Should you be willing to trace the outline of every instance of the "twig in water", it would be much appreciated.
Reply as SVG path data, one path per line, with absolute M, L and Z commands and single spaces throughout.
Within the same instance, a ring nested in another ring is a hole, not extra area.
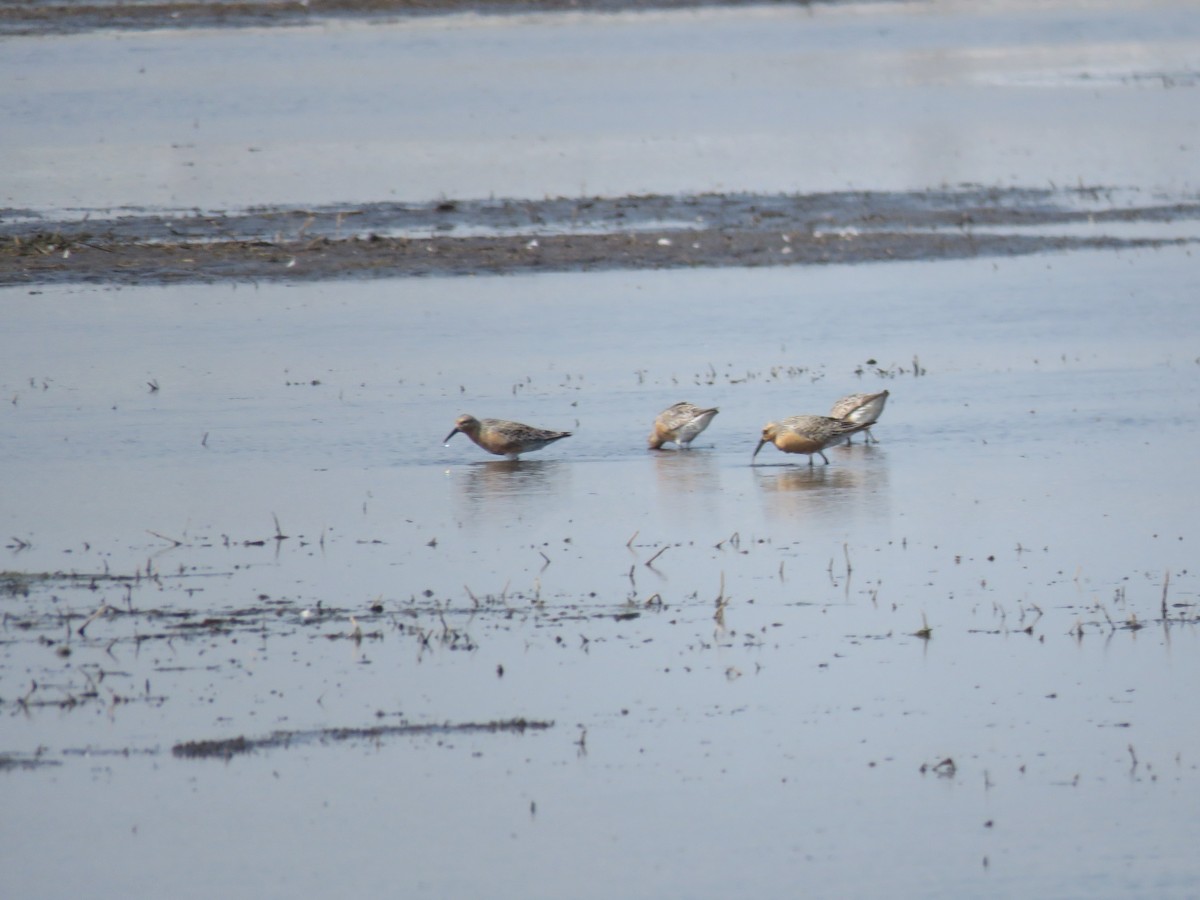
M 32 681 L 29 691 L 23 696 L 17 699 L 17 703 L 23 708 L 27 708 L 29 700 L 39 688 L 39 687 L 36 681 Z
M 927 621 L 925 614 L 922 613 L 923 628 L 914 633 L 914 636 L 926 641 L 932 638 L 932 630 Z
M 646 562 L 645 565 L 652 568 L 654 562 L 660 556 L 668 549 L 669 549 L 670 545 L 665 545 Z
M 282 533 L 279 520 L 276 514 L 272 513 L 275 525 L 275 531 L 274 540 L 281 541 L 288 538 L 288 536 Z
M 1167 600 L 1170 577 L 1170 572 L 1168 569 L 1165 574 L 1162 593 L 1161 610 L 1161 614 L 1164 622 L 1168 619 L 1168 613 Z
M 848 543 L 844 541 L 843 547 L 846 563 L 846 572 L 848 576 L 852 571 L 852 566 L 850 560 L 848 549 Z
M 955 773 L 957 768 L 952 758 L 947 757 L 934 766 L 934 771 L 940 775 L 946 777 L 952 777 Z
M 724 572 L 721 572 L 719 593 L 715 601 L 715 608 L 714 618 L 723 628 L 724 624 L 724 611 L 729 602 L 725 594 L 725 577 Z
M 740 534 L 736 531 L 727 538 L 719 542 L 715 545 L 715 549 L 722 549 L 725 544 L 728 543 L 736 550 L 740 544 Z
M 147 529 L 147 533 L 166 541 L 170 543 L 175 547 L 183 546 L 183 542 L 173 538 L 164 535 L 152 530 Z
M 91 614 L 77 630 L 77 632 L 82 638 L 87 627 L 95 620 L 111 609 L 107 602 L 103 602 L 99 608 Z
M 627 542 L 626 547 L 632 549 L 633 542 L 637 537 L 640 531 L 636 530 Z

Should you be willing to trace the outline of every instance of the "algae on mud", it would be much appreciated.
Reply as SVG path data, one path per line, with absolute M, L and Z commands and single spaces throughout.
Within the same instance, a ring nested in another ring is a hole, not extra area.
M 305 209 L 256 209 L 237 213 L 176 215 L 146 212 L 57 221 L 26 211 L 15 224 L 0 223 L 0 284 L 75 283 L 174 283 L 220 279 L 285 281 L 655 268 L 803 265 L 1026 255 L 1051 251 L 1156 247 L 1193 242 L 1200 233 L 1200 201 L 1133 198 L 1110 187 L 1059 190 L 965 188 L 905 193 L 859 192 L 799 196 L 746 194 L 492 201 L 467 200 L 417 204 L 380 203 Z

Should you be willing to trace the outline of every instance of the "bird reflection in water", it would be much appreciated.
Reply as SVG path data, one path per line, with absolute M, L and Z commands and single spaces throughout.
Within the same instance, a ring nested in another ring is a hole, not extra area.
M 793 465 L 753 466 L 756 484 L 762 493 L 768 513 L 787 516 L 836 513 L 856 517 L 866 515 L 870 518 L 888 515 L 888 469 L 885 456 L 872 445 L 859 445 L 855 465 L 813 467 Z
M 709 492 L 716 486 L 718 477 L 717 456 L 711 453 L 701 451 L 688 454 L 661 453 L 654 456 L 655 471 L 660 487 L 667 492 Z
M 704 518 L 714 514 L 720 502 L 721 485 L 720 470 L 717 456 L 704 450 L 680 453 L 671 452 L 655 454 L 653 460 L 660 501 L 673 518 L 687 520 Z
M 473 504 L 486 503 L 495 500 L 511 502 L 513 498 L 529 498 L 542 497 L 562 490 L 569 468 L 563 460 L 490 460 L 471 464 L 462 468 L 463 476 L 460 481 L 462 495 Z
M 773 473 L 759 468 L 757 481 L 760 488 L 768 492 L 800 492 L 819 493 L 841 490 L 851 490 L 861 487 L 864 481 L 861 471 L 815 467 L 780 466 Z

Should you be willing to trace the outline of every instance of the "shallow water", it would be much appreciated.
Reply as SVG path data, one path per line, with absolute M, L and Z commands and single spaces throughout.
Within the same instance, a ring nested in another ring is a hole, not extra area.
M 4 752 L 55 764 L 4 775 L 4 892 L 22 896 L 143 893 L 168 883 L 178 895 L 395 890 L 422 895 L 583 896 L 808 892 L 827 895 L 1108 894 L 1187 896 L 1199 888 L 1190 832 L 1200 789 L 1189 691 L 1197 676 L 1194 506 L 1197 267 L 1185 250 L 811 269 L 616 273 L 285 286 L 5 290 L 0 451 L 8 464 L 0 532 L 12 536 L 5 569 L 141 575 L 133 582 L 32 584 L 28 596 L 8 596 L 0 669 Z M 760 427 L 770 418 L 824 410 L 843 392 L 890 389 L 876 444 L 831 448 L 828 468 L 766 449 L 749 465 Z M 573 430 L 576 435 L 515 464 L 486 457 L 463 437 L 440 443 L 462 410 Z M 691 452 L 647 452 L 643 442 L 655 412 L 682 398 L 722 409 Z M 545 731 L 339 738 L 321 728 L 492 722 L 517 717 L 555 723 Z M 291 735 L 227 762 L 174 756 L 178 743 Z M 119 610 L 76 630 L 104 602 Z
M 452 198 L 578 196 L 729 191 L 923 190 L 944 185 L 1133 187 L 1174 193 L 1195 191 L 1200 22 L 1189 2 L 1060 2 L 834 4 L 602 15 L 464 16 L 295 28 L 135 32 L 0 39 L 1 206 L 65 213 L 110 208 L 239 209 L 260 204 L 308 204 Z

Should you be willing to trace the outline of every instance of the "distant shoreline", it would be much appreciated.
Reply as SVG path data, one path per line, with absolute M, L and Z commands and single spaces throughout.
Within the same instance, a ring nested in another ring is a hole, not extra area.
M 34 0 L 28 3 L 0 5 L 0 36 L 23 36 L 76 33 L 89 31 L 292 26 L 338 19 L 367 21 L 473 13 L 502 15 L 547 12 L 613 12 L 751 6 L 804 7 L 836 4 L 844 0 L 147 0 L 143 3 L 120 0 L 65 3 L 52 0 Z
M 450 200 L 421 204 L 374 203 L 313 208 L 274 208 L 191 214 L 144 211 L 59 221 L 18 210 L 0 211 L 0 286 L 76 283 L 130 284 L 229 281 L 299 281 L 575 271 L 816 265 L 1011 256 L 1075 250 L 1178 246 L 1196 242 L 1192 229 L 1162 226 L 1200 221 L 1200 199 L 1116 204 L 1105 188 L 1052 190 L 964 186 L 957 189 L 904 192 L 837 192 L 811 195 L 729 193 L 522 200 Z

